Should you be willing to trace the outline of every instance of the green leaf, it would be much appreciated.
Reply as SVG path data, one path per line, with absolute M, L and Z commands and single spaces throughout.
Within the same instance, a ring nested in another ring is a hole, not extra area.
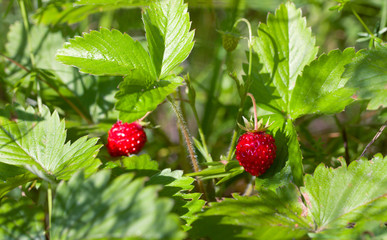
M 270 78 L 270 74 L 266 73 L 260 73 L 263 66 L 260 62 L 259 64 L 258 54 L 253 53 L 252 63 L 251 84 L 249 90 L 249 92 L 253 94 L 256 100 L 256 103 L 262 108 L 264 108 L 272 112 L 282 113 L 282 109 L 287 109 L 287 106 L 272 83 Z M 243 67 L 245 73 L 244 80 L 247 81 L 248 69 L 248 65 L 244 63 Z
M 49 109 L 44 106 L 40 114 L 36 114 L 33 108 L 29 107 L 26 111 L 17 109 L 14 114 L 19 119 L 15 121 L 10 120 L 9 111 L 0 111 L 0 162 L 16 166 L 24 166 L 35 174 L 40 177 L 44 175 L 54 177 L 60 179 L 67 179 L 80 168 L 84 168 L 87 173 L 91 173 L 96 170 L 99 164 L 95 157 L 101 146 L 96 144 L 97 138 L 88 139 L 85 136 L 70 144 L 70 142 L 65 143 L 66 138 L 66 134 L 64 121 L 60 121 L 57 111 L 51 115 Z
M 119 100 L 116 104 L 116 108 L 120 113 L 120 120 L 127 122 L 132 122 L 144 116 L 147 112 L 152 111 L 170 94 L 175 91 L 176 87 L 181 86 L 183 81 L 181 77 L 176 77 L 161 81 L 148 85 L 141 81 L 138 81 L 135 77 L 129 77 L 124 79 L 119 86 L 119 90 L 115 97 Z
M 50 3 L 43 7 L 39 8 L 33 16 L 36 21 L 43 24 L 48 25 L 52 24 L 53 25 L 64 23 L 73 24 L 81 21 L 88 17 L 91 14 L 99 12 L 102 10 L 111 10 L 116 8 L 109 6 L 111 7 L 105 6 L 77 6 L 73 4 L 75 3 L 69 2 L 64 2 L 56 1 Z
M 159 184 L 163 186 L 163 189 L 159 192 L 160 196 L 168 197 L 173 199 L 175 203 L 174 207 L 172 211 L 178 214 L 186 223 L 183 227 L 185 231 L 191 228 L 191 223 L 197 219 L 196 213 L 200 212 L 205 204 L 205 200 L 200 200 L 201 193 L 195 193 L 197 192 L 189 193 L 195 187 L 191 184 L 194 182 L 194 178 L 183 176 L 183 171 L 178 170 L 176 171 L 172 171 L 169 169 L 164 169 L 164 170 L 150 178 L 146 185 L 152 185 Z
M 178 218 L 174 215 L 169 213 L 174 203 L 171 200 L 157 197 L 158 187 L 154 186 L 144 187 L 144 178 L 138 178 L 133 181 L 133 174 L 124 174 L 110 181 L 110 172 L 106 170 L 97 173 L 85 180 L 82 172 L 73 176 L 68 183 L 62 182 L 58 187 L 56 196 L 53 205 L 51 235 L 51 239 L 182 239 L 185 235 L 180 229 Z
M 226 199 L 218 203 L 211 203 L 211 205 L 204 213 L 199 215 L 199 219 L 193 223 L 193 228 L 189 233 L 192 238 L 201 238 L 206 237 L 213 240 L 222 239 L 299 239 L 306 235 L 313 222 L 304 218 L 303 215 L 305 207 L 299 197 L 299 193 L 294 185 L 290 185 L 285 188 L 278 189 L 277 193 L 270 191 L 263 191 L 257 196 L 248 197 L 234 196 L 237 199 Z
M 91 5 L 89 4 L 95 5 L 93 4 L 100 5 L 111 5 L 130 6 L 143 6 L 148 4 L 152 2 L 154 2 L 154 0 L 112 0 L 79 0 L 75 2 L 78 4 L 82 4 Z
M 316 233 L 326 230 L 341 230 L 346 227 L 351 223 L 355 225 L 364 221 L 370 221 L 379 220 L 381 223 L 386 221 L 387 197 L 387 175 L 385 174 L 387 170 L 387 159 L 378 154 L 371 161 L 361 160 L 353 162 L 348 166 L 343 166 L 336 169 L 326 168 L 322 164 L 318 166 L 313 175 L 306 175 L 305 180 L 305 186 L 300 189 L 307 204 L 308 210 L 308 215 L 312 216 L 316 225 Z
M 281 5 L 276 11 L 274 15 L 269 14 L 267 18 L 267 24 L 260 24 L 258 30 L 258 36 L 253 39 L 253 47 L 263 65 L 262 69 L 259 73 L 264 75 L 266 83 L 275 88 L 273 91 L 274 96 L 280 96 L 282 103 L 276 105 L 287 106 L 287 108 L 282 111 L 289 112 L 289 107 L 290 97 L 298 76 L 300 75 L 304 67 L 314 59 L 318 50 L 315 46 L 315 38 L 311 36 L 311 30 L 306 25 L 306 20 L 301 15 L 301 10 L 296 8 L 293 3 L 289 2 Z
M 23 197 L 17 201 L 10 199 L 3 199 L 0 203 L 0 239 L 14 239 L 23 240 L 37 239 L 45 240 L 44 227 L 44 212 L 42 206 L 38 206 L 31 200 L 25 197 Z
M 286 165 L 279 171 L 274 174 L 274 175 L 266 177 L 256 178 L 255 183 L 255 187 L 259 192 L 262 188 L 269 189 L 273 191 L 274 191 L 279 187 L 285 186 L 287 184 L 292 181 L 293 181 L 293 178 L 291 168 L 289 165 L 289 162 L 286 162 Z
M 97 77 L 86 74 L 79 74 L 79 70 L 70 66 L 66 66 L 55 60 L 55 55 L 57 50 L 62 47 L 64 40 L 60 32 L 52 32 L 47 26 L 41 25 L 31 26 L 31 38 L 35 40 L 31 44 L 36 63 L 30 76 L 38 75 L 41 82 L 41 96 L 44 103 L 56 109 L 60 108 L 68 114 L 74 113 L 79 116 L 80 112 L 75 112 L 72 106 L 76 106 L 83 115 L 88 119 L 93 119 L 95 123 L 102 118 L 105 119 L 108 111 L 113 111 L 114 105 L 113 101 L 114 97 L 113 91 L 116 92 L 118 83 L 117 78 Z M 21 63 L 28 66 L 30 60 L 28 43 L 26 47 L 24 35 L 24 28 L 21 22 L 15 22 L 10 28 L 8 35 L 7 51 L 10 56 Z M 17 81 L 25 75 L 25 71 L 16 67 L 13 75 L 10 79 L 11 84 Z
M 335 50 L 331 51 L 328 55 L 323 54 L 318 59 L 314 61 L 308 66 L 306 66 L 301 76 L 297 78 L 296 84 L 293 90 L 290 102 L 290 114 L 293 119 L 295 119 L 303 115 L 319 113 L 320 114 L 330 114 L 342 111 L 345 107 L 353 101 L 351 97 L 354 93 L 353 89 L 344 88 L 344 86 L 350 77 L 341 77 L 345 69 L 344 66 L 352 61 L 355 56 L 355 50 L 352 48 L 348 48 L 342 52 Z
M 387 46 L 359 52 L 358 56 L 353 62 L 346 66 L 345 76 L 350 78 L 347 83 L 346 87 L 352 88 L 356 90 L 358 99 L 370 99 L 368 109 L 374 110 L 380 107 L 387 107 L 387 91 L 386 87 L 387 83 Z
M 169 75 L 172 70 L 187 58 L 192 49 L 194 44 L 193 40 L 194 36 L 194 32 L 189 30 L 191 25 L 188 12 L 187 11 L 187 4 L 184 4 L 184 0 L 166 0 L 162 1 L 155 1 L 144 11 L 143 18 L 149 50 L 158 76 L 161 79 Z
M 64 45 L 64 47 L 57 52 L 56 59 L 64 64 L 71 65 L 78 67 L 82 72 L 89 73 L 96 75 L 113 75 L 126 76 L 136 69 L 136 75 L 140 74 L 145 80 L 153 82 L 156 78 L 155 71 L 150 59 L 149 55 L 138 41 L 134 41 L 129 35 L 123 34 L 117 30 L 110 31 L 102 27 L 100 31 L 92 31 L 83 35 L 83 37 L 77 37 Z
M 146 154 L 144 154 L 137 156 L 138 155 L 133 155 L 128 157 L 124 157 L 116 161 L 108 161 L 108 162 L 104 164 L 104 168 L 113 169 L 113 174 L 115 174 L 119 175 L 123 173 L 130 172 L 134 172 L 136 177 L 146 176 L 149 177 L 159 172 L 158 167 L 158 162 L 153 160 L 152 161 L 150 156 Z
M 13 189 L 28 182 L 38 179 L 35 175 L 23 168 L 3 163 L 0 162 L 0 198 L 1 198 L 7 193 Z
M 290 119 L 285 119 L 281 114 L 271 114 L 266 112 L 259 116 L 265 122 L 269 121 L 272 123 L 268 130 L 268 131 L 275 139 L 275 143 L 277 148 L 276 153 L 276 157 L 270 168 L 262 175 L 257 180 L 257 186 L 264 184 L 268 188 L 274 189 L 290 181 L 298 185 L 302 185 L 303 174 L 302 155 L 297 137 L 297 133 L 295 129 L 294 125 Z M 278 181 L 278 180 L 281 175 L 282 180 Z

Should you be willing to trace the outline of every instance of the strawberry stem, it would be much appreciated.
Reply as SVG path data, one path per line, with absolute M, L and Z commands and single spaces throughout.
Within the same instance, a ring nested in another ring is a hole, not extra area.
M 139 123 L 143 121 L 151 112 L 150 110 L 149 112 L 148 112 L 141 118 L 137 120 Z
M 252 44 L 253 46 L 252 39 L 252 33 L 251 26 L 250 22 L 246 19 L 245 18 L 241 18 L 236 21 L 233 27 L 234 28 L 236 28 L 239 23 L 243 22 L 247 25 L 249 34 L 248 44 L 249 52 L 249 60 L 247 77 L 247 81 L 245 82 L 244 89 L 247 92 L 250 86 L 251 81 L 252 63 L 253 53 Z M 227 158 L 228 163 L 231 159 L 233 155 L 238 135 L 237 124 L 236 125 L 236 129 L 234 129 L 232 139 L 229 148 Z M 241 95 L 241 100 L 237 116 L 237 123 L 241 118 L 243 113 L 243 109 L 245 102 L 246 98 L 245 94 Z
M 257 131 L 258 129 L 257 113 L 256 102 L 254 97 L 251 93 L 247 93 L 247 94 L 252 100 L 254 112 L 254 131 Z

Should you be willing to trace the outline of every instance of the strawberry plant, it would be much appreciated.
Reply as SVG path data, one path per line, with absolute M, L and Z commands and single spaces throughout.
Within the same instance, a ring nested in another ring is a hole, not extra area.
M 72 0 L 50 1 L 19 0 L 0 2 L 1 32 L 0 43 L 0 235 L 3 239 L 387 239 L 387 138 L 384 132 L 387 122 L 387 48 L 386 44 L 387 4 L 382 1 L 347 0 L 343 1 L 246 1 L 120 0 Z

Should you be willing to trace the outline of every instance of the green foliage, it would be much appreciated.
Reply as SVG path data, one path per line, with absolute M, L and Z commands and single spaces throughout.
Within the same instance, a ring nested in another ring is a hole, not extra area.
M 164 186 L 159 195 L 171 198 L 175 201 L 173 211 L 181 217 L 186 223 L 182 228 L 186 231 L 191 228 L 190 224 L 197 219 L 197 213 L 201 211 L 206 201 L 199 199 L 201 194 L 196 192 L 190 193 L 189 191 L 193 190 L 194 186 L 192 184 L 195 180 L 192 178 L 183 176 L 183 171 L 172 171 L 169 169 L 165 169 L 157 174 L 151 177 L 147 184 L 147 185 L 151 185 L 160 184 Z
M 316 232 L 320 232 L 324 235 L 324 230 L 337 229 L 339 230 L 346 227 L 349 223 L 360 224 L 369 221 L 378 221 L 381 225 L 387 216 L 381 210 L 386 207 L 387 177 L 385 173 L 387 169 L 387 158 L 384 158 L 380 155 L 376 155 L 371 161 L 363 160 L 355 161 L 347 167 L 345 165 L 336 169 L 329 169 L 322 165 L 317 168 L 312 176 L 306 174 L 305 181 L 305 187 L 301 188 L 302 194 L 307 204 L 308 210 L 308 215 L 313 217 L 316 226 Z
M 131 74 L 131 72 L 135 70 L 139 79 L 148 83 L 155 78 L 155 74 L 154 69 L 148 54 L 138 41 L 134 41 L 129 35 L 123 34 L 117 30 L 110 31 L 103 28 L 99 31 L 91 31 L 90 33 L 86 33 L 83 37 L 77 37 L 63 46 L 65 47 L 57 51 L 56 59 L 64 64 L 77 66 L 82 72 L 89 73 L 96 75 L 114 75 L 123 76 Z
M 385 210 L 387 202 L 386 193 L 386 184 L 387 178 L 384 173 L 387 169 L 387 159 L 379 155 L 369 161 L 365 160 L 355 161 L 348 166 L 344 165 L 336 169 L 328 168 L 321 164 L 312 175 L 306 175 L 304 180 L 306 185 L 299 190 L 292 184 L 277 188 L 276 192 L 269 190 L 261 189 L 258 196 L 244 197 L 234 195 L 234 199 L 226 199 L 218 203 L 212 204 L 199 218 L 194 224 L 190 234 L 195 237 L 208 237 L 212 239 L 222 239 L 229 237 L 236 239 L 259 239 L 263 238 L 282 239 L 290 239 L 301 238 L 307 235 L 317 238 L 334 237 L 338 239 L 346 239 L 350 236 L 356 238 L 365 231 L 375 230 L 375 234 L 384 235 L 386 230 L 384 223 L 386 216 Z M 348 225 L 352 227 L 347 229 Z
M 65 143 L 66 139 L 65 125 L 64 121 L 60 121 L 57 111 L 51 114 L 47 107 L 43 107 L 41 113 L 35 113 L 34 109 L 30 107 L 26 111 L 18 109 L 14 112 L 17 121 L 10 119 L 9 111 L 0 111 L 0 161 L 7 164 L 24 167 L 39 177 L 45 179 L 57 178 L 58 179 L 69 179 L 78 169 L 83 168 L 89 174 L 95 171 L 99 164 L 95 157 L 101 146 L 96 144 L 97 138 L 89 139 L 86 137 L 81 138 L 71 144 L 70 142 Z
M 120 113 L 120 118 L 124 121 L 131 122 L 143 116 L 148 112 L 153 110 L 171 93 L 181 84 L 181 79 L 170 75 L 172 70 L 187 58 L 193 47 L 193 31 L 189 32 L 190 27 L 189 16 L 187 12 L 187 6 L 181 1 L 177 2 L 173 1 L 156 1 L 144 12 L 143 16 L 149 49 L 149 55 L 139 42 L 134 40 L 128 35 L 115 30 L 110 31 L 102 28 L 100 32 L 92 31 L 82 37 L 77 37 L 65 45 L 63 49 L 57 51 L 57 59 L 63 63 L 76 66 L 83 72 L 98 75 L 112 75 L 125 76 L 119 87 L 119 92 L 115 95 L 118 100 L 116 108 Z
M 181 77 L 174 77 L 167 80 L 162 80 L 151 84 L 147 84 L 143 82 L 136 80 L 137 76 L 131 76 L 136 78 L 128 77 L 123 80 L 119 86 L 119 90 L 116 95 L 116 97 L 118 100 L 116 104 L 116 110 L 120 111 L 120 119 L 127 122 L 131 122 L 136 120 L 144 116 L 147 112 L 152 111 L 170 94 L 175 91 L 176 87 L 182 85 L 182 81 Z M 136 75 L 136 71 L 134 71 L 133 75 Z
M 172 70 L 187 58 L 192 49 L 194 44 L 193 41 L 194 33 L 190 29 L 189 15 L 187 11 L 187 6 L 183 0 L 167 0 L 165 1 L 154 1 L 144 12 L 143 17 L 148 45 L 150 54 L 152 58 L 158 77 L 162 79 L 169 75 Z
M 355 52 L 354 49 L 350 48 L 341 52 L 338 50 L 331 51 L 328 55 L 322 55 L 303 70 L 302 76 L 298 77 L 294 88 L 290 102 L 290 115 L 294 119 L 306 114 L 330 114 L 342 111 L 349 104 L 354 100 L 350 99 L 354 92 L 353 89 L 343 88 L 349 78 L 342 78 L 341 76 L 344 71 L 344 66 L 347 64 L 352 62 L 355 56 Z
M 226 199 L 218 203 L 213 203 L 207 211 L 200 215 L 200 219 L 193 224 L 193 228 L 189 234 L 197 238 L 202 237 L 207 237 L 211 239 L 291 239 L 300 238 L 305 235 L 312 222 L 302 217 L 303 209 L 303 205 L 298 196 L 296 188 L 292 185 L 285 188 L 279 188 L 277 194 L 270 191 L 263 191 L 259 196 L 245 197 L 234 195 L 234 199 Z
M 0 202 L 0 237 L 3 239 L 19 239 L 23 240 L 38 239 L 45 240 L 44 229 L 44 224 L 42 220 L 44 217 L 44 212 L 42 206 L 38 206 L 30 199 L 26 197 L 21 197 L 23 198 L 17 200 L 11 199 L 5 199 Z
M 280 106 L 282 111 L 290 112 L 290 107 L 289 105 L 293 88 L 295 87 L 297 77 L 302 73 L 303 68 L 313 60 L 318 52 L 315 46 L 315 38 L 312 37 L 310 28 L 307 28 L 306 21 L 301 15 L 301 10 L 296 8 L 292 3 L 288 2 L 287 4 L 282 4 L 276 11 L 274 15 L 269 13 L 266 24 L 260 24 L 258 30 L 258 36 L 254 38 L 253 47 L 259 58 L 260 62 L 263 66 L 259 77 L 262 82 L 269 84 L 266 89 L 261 89 L 268 91 L 274 87 L 275 91 L 269 94 L 279 98 L 276 101 L 278 106 Z M 253 95 L 259 96 L 261 90 L 253 88 Z
M 277 0 L 247 1 L 119 0 L 85 0 L 29 1 L 0 1 L 0 64 L 0 239 L 291 239 L 386 239 L 387 179 L 386 135 L 382 132 L 386 125 L 386 75 L 387 49 L 385 43 L 387 5 L 377 0 L 296 1 Z M 259 118 L 272 123 L 266 131 L 274 136 L 277 148 L 275 161 L 263 175 L 253 179 L 234 158 L 239 131 L 236 126 L 249 107 L 247 93 L 252 93 L 256 99 Z M 139 155 L 111 157 L 106 148 L 108 131 L 116 120 L 131 122 L 139 119 L 146 127 L 147 143 Z M 238 33 L 239 45 L 233 52 L 226 52 L 222 45 L 221 30 Z M 164 103 L 166 98 L 177 106 L 176 117 Z M 367 157 L 382 151 L 371 160 L 358 159 L 364 149 Z M 201 171 L 193 172 L 187 155 L 195 165 L 197 161 Z
M 173 205 L 171 200 L 157 197 L 157 192 L 159 188 L 155 186 L 144 187 L 144 179 L 140 178 L 133 180 L 133 174 L 124 174 L 110 181 L 110 171 L 101 171 L 85 180 L 83 173 L 79 173 L 73 176 L 68 183 L 62 182 L 58 187 L 53 207 L 51 235 L 52 239 L 89 239 L 112 238 L 161 239 L 181 239 L 184 235 L 179 226 L 177 217 L 169 213 Z M 69 199 L 70 194 L 73 197 Z
M 79 4 L 87 4 L 85 5 L 91 4 L 106 5 L 110 5 L 131 6 L 141 6 L 146 5 L 154 1 L 150 0 L 121 0 L 117 1 L 111 0 L 77 0 L 76 3 Z
M 345 87 L 356 89 L 358 99 L 370 99 L 368 109 L 376 110 L 380 107 L 387 107 L 387 90 L 385 87 L 387 83 L 387 46 L 382 46 L 377 48 L 369 50 L 360 51 L 355 61 L 350 63 L 346 68 L 345 76 L 350 78 Z

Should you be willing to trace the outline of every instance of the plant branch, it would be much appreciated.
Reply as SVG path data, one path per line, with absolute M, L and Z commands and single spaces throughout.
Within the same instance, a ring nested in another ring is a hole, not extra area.
M 364 156 L 364 155 L 367 150 L 379 137 L 382 133 L 386 127 L 387 125 L 387 120 L 381 127 L 372 140 L 367 145 L 360 156 L 359 159 Z

